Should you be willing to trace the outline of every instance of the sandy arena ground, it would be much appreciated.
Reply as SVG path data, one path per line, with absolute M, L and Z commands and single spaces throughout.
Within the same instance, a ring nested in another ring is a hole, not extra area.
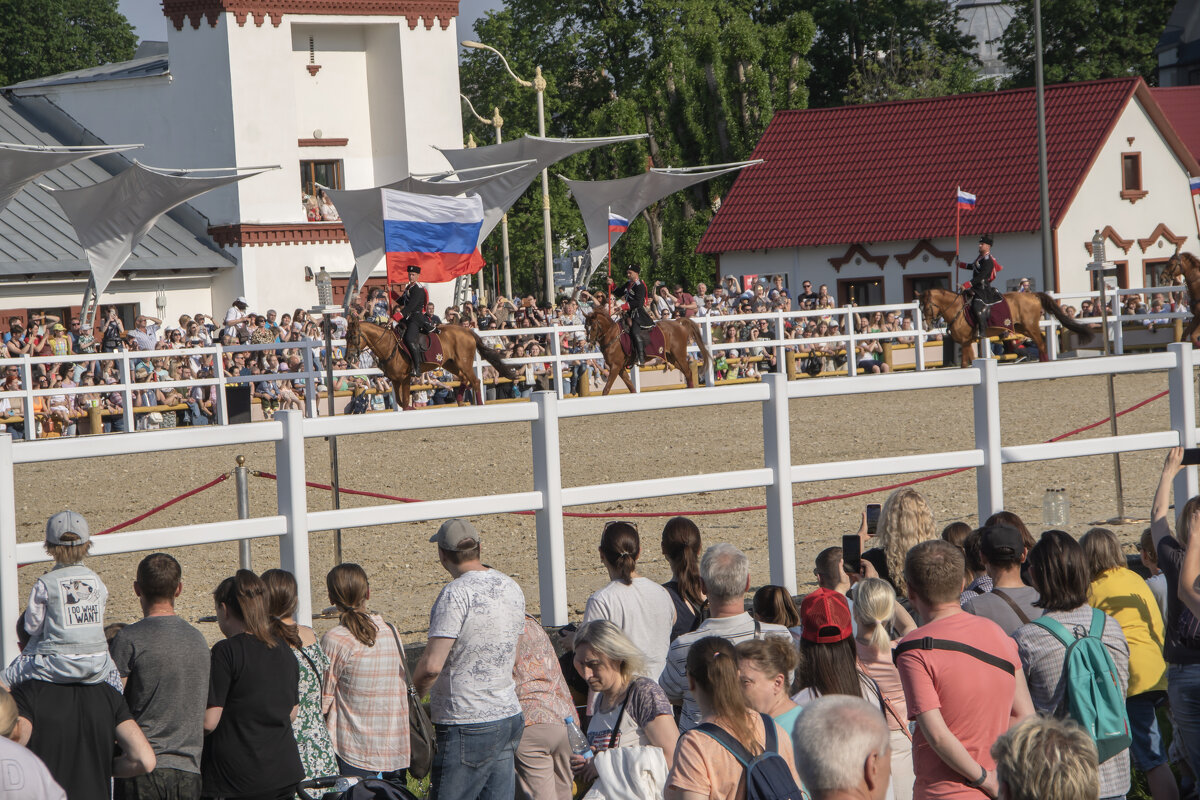
M 562 425 L 562 473 L 565 486 L 761 467 L 761 411 L 757 403 L 717 407 L 565 420 Z M 532 489 L 529 425 L 514 424 L 340 438 L 341 486 L 427 500 Z M 245 453 L 249 468 L 275 472 L 270 444 L 17 466 L 17 516 L 20 541 L 41 541 L 45 518 L 66 505 L 85 514 L 95 531 L 115 525 L 233 468 L 236 454 Z M 793 464 L 973 448 L 970 388 L 791 401 Z M 372 606 L 397 624 L 408 640 L 423 640 L 432 601 L 447 579 L 427 541 L 437 523 L 345 530 L 344 558 L 365 565 L 373 585 Z M 1063 486 L 1070 493 L 1072 533 L 1080 536 L 1093 522 L 1115 515 L 1112 456 L 1005 466 L 1006 507 L 1040 527 L 1044 489 Z M 1001 387 L 1002 428 L 1006 445 L 1036 443 L 1108 416 L 1104 379 L 1088 378 L 1008 384 Z M 483 535 L 485 561 L 521 582 L 531 611 L 538 612 L 535 530 L 532 516 L 503 515 L 474 519 Z M 816 553 L 856 530 L 864 503 L 883 501 L 886 492 L 795 508 L 796 555 L 801 592 L 812 586 L 811 567 Z M 183 566 L 184 590 L 177 609 L 190 622 L 212 613 L 211 590 L 238 567 L 236 543 L 173 549 Z M 596 551 L 603 519 L 565 519 L 569 597 L 572 618 L 578 619 L 588 595 L 607 581 Z M 766 582 L 768 574 L 765 511 L 697 517 L 706 544 L 728 540 L 748 552 L 754 587 Z M 156 528 L 233 518 L 237 515 L 232 479 L 148 519 L 134 528 Z M 934 510 L 938 528 L 957 519 L 976 525 L 975 476 L 969 471 L 918 485 Z M 636 501 L 615 506 L 574 509 L 609 513 L 716 509 L 764 503 L 763 490 L 741 490 Z M 141 616 L 131 587 L 139 554 L 92 558 L 91 563 L 109 586 L 108 621 L 133 621 Z M 1122 456 L 1127 514 L 1146 517 L 1164 454 L 1152 451 Z M 664 519 L 640 519 L 643 543 L 640 573 L 660 583 L 670 576 L 657 542 Z M 1117 409 L 1124 409 L 1167 388 L 1165 373 L 1117 377 Z M 311 544 L 314 607 L 327 606 L 323 577 L 333 565 L 332 532 L 314 534 Z M 795 500 L 879 487 L 917 476 L 902 476 L 796 485 Z M 1169 426 L 1166 397 L 1120 418 L 1121 434 L 1163 430 Z M 251 515 L 275 514 L 275 482 L 251 477 Z M 308 480 L 329 482 L 328 446 L 321 440 L 308 441 Z M 252 545 L 255 571 L 279 565 L 277 541 L 264 539 Z M 21 599 L 46 565 L 38 564 L 20 569 Z M 310 489 L 310 509 L 330 508 L 330 493 Z M 1144 525 L 1116 528 L 1125 543 L 1134 544 Z M 221 636 L 213 622 L 197 623 L 212 641 Z M 344 496 L 343 507 L 379 501 Z M 1107 424 L 1081 436 L 1107 436 Z M 336 622 L 317 620 L 318 635 Z

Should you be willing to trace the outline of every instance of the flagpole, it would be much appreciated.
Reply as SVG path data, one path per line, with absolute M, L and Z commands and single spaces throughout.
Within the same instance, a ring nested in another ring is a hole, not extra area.
M 961 205 L 959 201 L 961 190 L 961 185 L 956 188 L 956 198 L 955 202 L 956 210 L 956 240 L 955 263 L 955 281 L 957 281 L 957 268 L 960 258 L 960 229 Z
M 1191 189 L 1191 182 L 1189 179 L 1189 199 L 1190 199 L 1198 236 L 1200 236 L 1200 214 L 1197 210 L 1197 201 L 1200 200 L 1200 195 L 1192 194 Z
M 608 250 L 607 254 L 608 264 L 608 281 L 610 285 L 612 283 L 611 272 L 611 262 L 612 258 L 611 247 L 611 206 L 609 206 L 606 219 L 606 223 L 608 242 Z

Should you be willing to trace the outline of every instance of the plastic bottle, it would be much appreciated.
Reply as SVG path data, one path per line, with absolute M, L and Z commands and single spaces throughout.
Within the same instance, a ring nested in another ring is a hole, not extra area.
M 572 753 L 582 756 L 585 760 L 593 757 L 594 753 L 585 736 L 581 730 L 571 717 L 568 717 L 563 719 L 567 727 L 569 743 Z
M 1045 490 L 1043 509 L 1043 522 L 1048 528 L 1064 529 L 1070 524 L 1069 501 L 1065 489 L 1061 488 Z

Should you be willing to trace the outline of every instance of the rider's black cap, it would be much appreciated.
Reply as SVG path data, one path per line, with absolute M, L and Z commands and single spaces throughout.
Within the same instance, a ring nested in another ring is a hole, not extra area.
M 979 238 L 979 243 L 984 244 L 991 246 L 993 245 L 993 237 L 989 234 L 984 234 Z
M 410 273 L 416 272 L 418 275 L 421 271 L 421 267 L 415 264 L 411 264 L 407 267 L 407 271 Z
M 627 271 L 632 271 L 635 273 L 640 275 L 640 267 L 636 264 L 631 264 L 626 267 Z

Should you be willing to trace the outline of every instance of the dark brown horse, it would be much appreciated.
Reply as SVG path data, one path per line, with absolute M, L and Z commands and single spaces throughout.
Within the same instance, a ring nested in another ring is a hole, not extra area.
M 585 319 L 585 329 L 588 340 L 599 345 L 610 373 L 603 390 L 603 395 L 607 395 L 618 376 L 622 379 L 630 392 L 636 392 L 627 370 L 634 366 L 634 353 L 625 353 L 621 343 L 621 327 L 602 310 L 589 314 Z M 711 357 L 704 342 L 700 326 L 687 317 L 674 320 L 662 320 L 655 324 L 663 336 L 663 344 L 666 362 L 683 373 L 687 388 L 694 388 L 687 352 L 689 340 L 697 343 L 706 369 Z
M 444 368 L 456 376 L 460 383 L 455 392 L 456 402 L 461 405 L 466 387 L 471 387 L 475 404 L 482 404 L 481 386 L 474 372 L 475 357 L 477 352 L 505 378 L 514 379 L 515 373 L 501 358 L 499 353 L 486 345 L 474 330 L 457 325 L 442 324 L 437 329 L 442 348 L 442 360 L 438 362 L 426 362 L 421 365 L 421 371 Z M 398 392 L 399 409 L 411 410 L 410 359 L 392 331 L 385 327 L 350 316 L 346 336 L 348 361 L 357 361 L 357 354 L 368 348 L 374 355 L 378 366 L 392 383 L 394 392 Z
M 1035 342 L 1041 361 L 1049 360 L 1045 339 L 1039 324 L 1043 312 L 1053 315 L 1060 324 L 1077 335 L 1081 343 L 1088 343 L 1093 337 L 1093 333 L 1088 327 L 1069 318 L 1058 303 L 1045 292 L 1011 292 L 1003 295 L 1013 316 L 1013 329 Z M 917 294 L 917 301 L 921 306 L 926 324 L 931 324 L 939 315 L 944 319 L 950 337 L 962 347 L 961 367 L 968 367 L 974 358 L 974 343 L 978 338 L 978 329 L 969 323 L 964 312 L 964 296 L 945 289 L 933 288 Z M 988 335 L 1002 335 L 1008 331 L 1001 328 L 988 328 Z
M 1190 253 L 1178 251 L 1169 260 L 1161 276 L 1163 283 L 1173 283 L 1177 276 L 1182 275 L 1190 299 L 1200 298 L 1200 259 Z M 1183 334 L 1182 341 L 1193 342 L 1193 336 L 1196 330 L 1200 325 L 1200 318 L 1193 313 L 1192 317 L 1188 322 Z

